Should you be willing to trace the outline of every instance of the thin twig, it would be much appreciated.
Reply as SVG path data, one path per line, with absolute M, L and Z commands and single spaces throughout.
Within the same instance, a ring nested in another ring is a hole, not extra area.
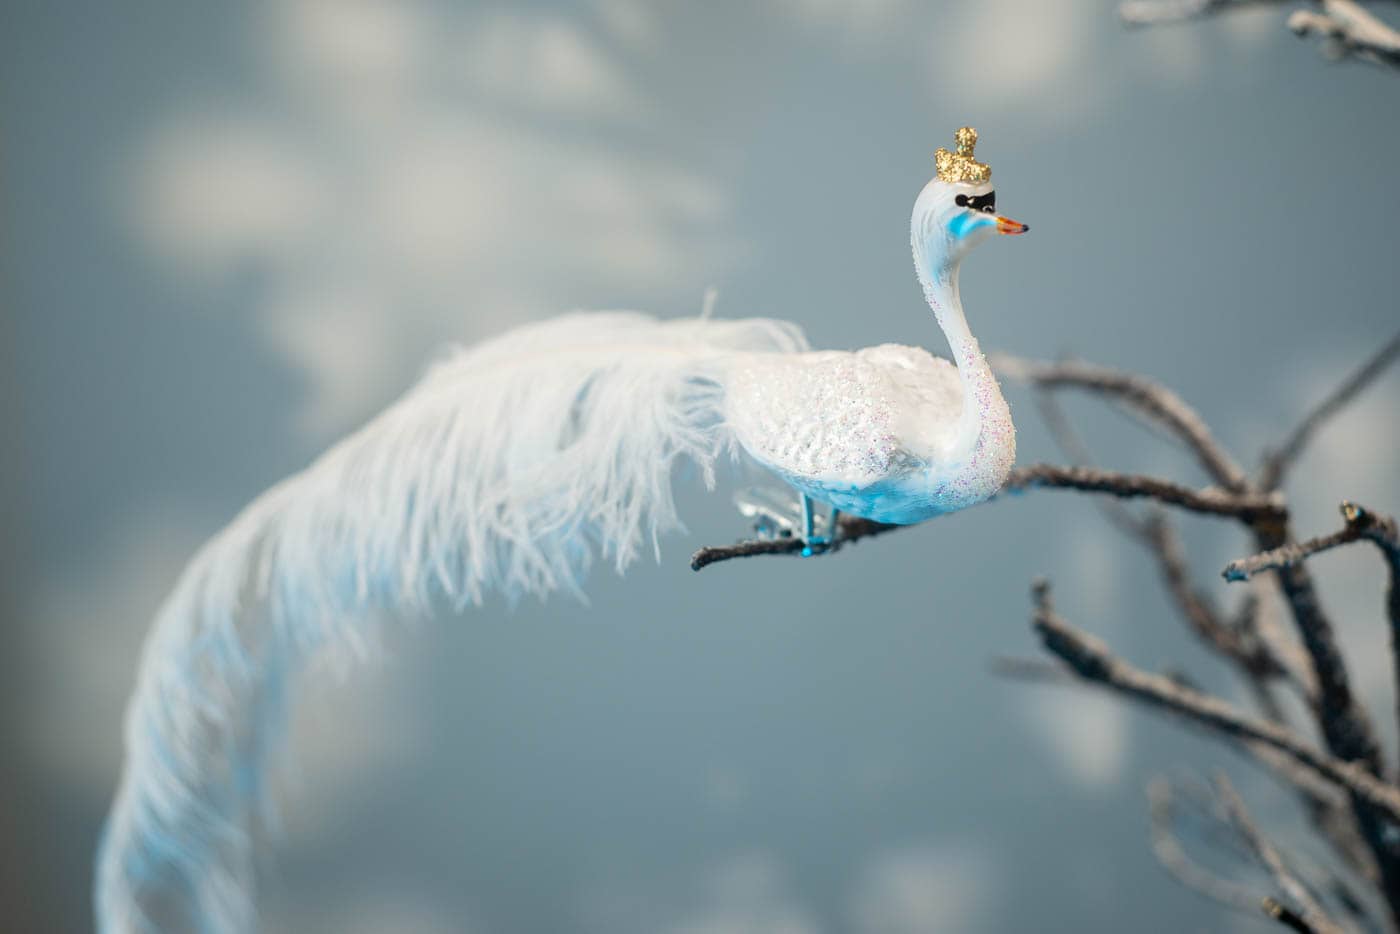
M 1215 777 L 1216 792 L 1231 822 L 1243 840 L 1247 843 L 1258 862 L 1267 869 L 1282 892 L 1294 905 L 1307 930 L 1319 934 L 1339 934 L 1340 928 L 1325 912 L 1309 890 L 1288 867 L 1279 852 L 1260 830 L 1227 777 L 1222 773 Z
M 732 559 L 772 555 L 795 555 L 803 553 L 809 547 L 800 537 L 791 536 L 740 541 L 728 546 L 705 546 L 693 553 L 691 560 L 691 570 L 698 571 L 712 564 Z M 865 519 L 844 515 L 838 520 L 836 534 L 828 545 L 822 546 L 820 553 L 829 554 L 862 539 L 907 527 L 899 525 L 880 523 Z
M 1047 363 L 1023 359 L 1007 355 L 996 355 L 991 359 L 995 368 L 1009 378 L 1027 381 L 1046 389 L 1069 387 L 1083 389 L 1119 402 L 1135 414 L 1165 429 L 1193 452 L 1210 477 L 1227 490 L 1238 493 L 1248 489 L 1248 478 L 1245 472 L 1213 437 L 1203 418 L 1177 394 L 1163 385 L 1140 375 L 1077 361 Z
M 1003 491 L 1014 492 L 1034 488 L 1057 488 L 1109 494 L 1121 498 L 1146 498 L 1195 512 L 1237 518 L 1248 523 L 1282 521 L 1286 512 L 1279 497 L 1250 493 L 1236 494 L 1212 486 L 1198 490 L 1148 475 L 1125 474 L 1088 468 L 1038 464 L 1012 470 Z
M 1320 427 L 1384 372 L 1386 368 L 1400 356 L 1400 333 L 1397 333 L 1311 410 L 1285 439 L 1274 449 L 1266 453 L 1259 475 L 1258 486 L 1265 490 L 1274 490 L 1281 484 L 1287 472 L 1294 464 Z
M 1343 502 L 1340 508 L 1345 521 L 1344 527 L 1338 531 L 1301 542 L 1288 544 L 1272 550 L 1230 562 L 1221 574 L 1228 581 L 1242 581 L 1266 570 L 1274 570 L 1294 565 L 1317 553 L 1342 545 L 1365 539 L 1377 545 L 1394 570 L 1400 560 L 1400 538 L 1394 518 L 1373 512 L 1353 503 Z
M 1168 873 L 1184 886 L 1224 906 L 1257 916 L 1262 904 L 1261 898 L 1248 888 L 1207 870 L 1192 860 L 1174 831 L 1176 812 L 1175 796 L 1170 782 L 1162 776 L 1155 776 L 1147 785 L 1149 820 L 1149 841 L 1153 854 Z
M 1358 541 L 1363 537 L 1358 531 L 1348 527 L 1335 532 L 1298 543 L 1290 543 L 1275 549 L 1232 561 L 1221 572 L 1226 581 L 1243 581 L 1261 572 L 1295 565 L 1310 556 L 1337 546 Z
M 1287 27 L 1300 36 L 1316 34 L 1325 38 L 1324 53 L 1338 59 L 1352 55 L 1376 65 L 1400 67 L 1400 33 L 1380 20 L 1353 0 L 1319 0 L 1322 10 L 1318 12 L 1299 10 L 1291 14 L 1287 21 Z
M 1296 686 L 1301 695 L 1310 705 L 1315 703 L 1318 693 L 1317 681 L 1310 658 L 1302 646 L 1287 636 L 1272 613 L 1266 612 L 1260 589 L 1263 585 L 1257 582 L 1245 593 L 1227 625 L 1243 633 L 1247 640 L 1256 642 L 1279 664 L 1287 670 L 1289 678 Z
M 1267 644 L 1260 640 L 1249 629 L 1230 625 L 1222 619 L 1213 602 L 1206 594 L 1192 586 L 1183 546 L 1173 527 L 1163 515 L 1150 516 L 1144 528 L 1146 542 L 1157 558 L 1164 583 L 1173 600 L 1193 631 L 1204 641 L 1222 655 L 1240 666 L 1246 675 L 1265 679 L 1289 672 L 1275 657 Z
M 1168 678 L 1143 672 L 1115 656 L 1102 642 L 1068 624 L 1053 611 L 1047 582 L 1039 581 L 1033 589 L 1036 606 L 1032 624 L 1048 651 L 1065 661 L 1081 678 L 1104 686 L 1126 696 L 1182 716 L 1223 736 L 1239 740 L 1254 740 L 1273 747 L 1351 792 L 1353 796 L 1396 820 L 1400 818 L 1400 790 L 1384 782 L 1358 764 L 1337 759 L 1312 746 L 1293 731 L 1280 725 L 1251 718 L 1225 701 L 1184 686 Z
M 1040 415 L 1061 453 L 1076 467 L 1097 467 L 1096 463 L 1090 452 L 1087 444 L 1074 426 L 1064 409 L 1059 403 L 1057 394 L 1048 388 L 1037 386 L 1033 395 Z M 1095 497 L 1094 503 L 1109 522 L 1124 535 L 1132 539 L 1141 541 L 1146 537 L 1145 521 L 1124 503 L 1115 498 Z

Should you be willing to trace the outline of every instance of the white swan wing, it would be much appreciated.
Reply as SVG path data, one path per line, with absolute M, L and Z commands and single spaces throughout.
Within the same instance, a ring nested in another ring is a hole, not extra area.
M 935 454 L 944 423 L 955 424 L 961 404 L 961 387 L 954 366 L 918 348 L 884 345 L 852 353 L 824 352 L 780 356 L 754 355 L 737 364 L 726 382 L 725 416 L 737 440 L 756 460 L 792 478 L 813 481 L 829 487 L 865 488 L 900 476 Z
M 923 348 L 892 344 L 886 344 L 859 350 L 856 355 L 878 368 L 899 403 L 893 428 L 903 447 L 915 459 L 926 464 L 937 464 L 956 443 L 965 390 L 957 368 L 950 360 L 935 356 Z

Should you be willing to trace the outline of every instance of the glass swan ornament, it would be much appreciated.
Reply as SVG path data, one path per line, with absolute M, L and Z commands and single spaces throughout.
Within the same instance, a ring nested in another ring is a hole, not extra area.
M 801 534 L 807 556 L 828 545 L 841 511 L 884 523 L 909 524 L 981 502 L 1000 490 L 1015 459 L 1015 429 L 997 381 L 968 326 L 959 296 L 959 266 L 967 252 L 993 235 L 1026 233 L 1029 226 L 997 214 L 989 167 L 973 158 L 977 132 L 968 126 L 956 131 L 957 150 L 940 149 L 936 156 L 937 173 L 916 199 L 911 222 L 911 243 L 916 271 L 927 301 L 952 350 L 954 363 L 919 348 L 890 344 L 855 351 L 754 356 L 737 362 L 727 377 L 724 409 L 726 422 L 744 451 L 800 492 L 800 528 L 796 528 L 771 499 L 743 498 L 740 511 L 760 518 L 760 527 Z M 813 500 L 828 503 L 833 509 L 822 536 L 816 533 Z
M 523 327 L 440 360 L 403 398 L 300 472 L 269 489 L 196 553 L 156 615 L 124 720 L 125 762 L 98 852 L 94 894 L 97 928 L 103 934 L 189 930 L 225 934 L 255 929 L 254 844 L 268 757 L 286 725 L 299 673 L 312 661 L 373 653 L 373 629 L 385 620 L 479 604 L 493 590 L 509 599 L 561 590 L 577 593 L 595 556 L 610 561 L 619 572 L 678 523 L 670 480 L 676 461 L 689 459 L 712 485 L 716 460 L 737 446 L 801 493 L 803 539 L 819 551 L 812 501 L 883 522 L 908 523 L 975 504 L 998 491 L 1014 460 L 1014 432 L 1007 405 L 964 317 L 958 294 L 958 265 L 969 250 L 995 234 L 1021 234 L 1027 226 L 997 215 L 988 167 L 974 159 L 975 131 L 963 127 L 955 150 L 936 153 L 937 174 L 915 201 L 910 230 L 915 266 L 928 302 L 952 349 L 952 364 L 918 348 L 887 345 L 851 352 L 811 352 L 797 325 L 768 319 L 658 319 L 631 312 L 577 313 Z

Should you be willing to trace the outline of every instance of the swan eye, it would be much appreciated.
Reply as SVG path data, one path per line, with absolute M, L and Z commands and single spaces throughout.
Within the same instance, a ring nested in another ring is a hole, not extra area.
M 954 200 L 957 205 L 976 212 L 995 213 L 995 192 L 990 191 L 984 194 L 977 195 L 961 194 L 956 195 Z

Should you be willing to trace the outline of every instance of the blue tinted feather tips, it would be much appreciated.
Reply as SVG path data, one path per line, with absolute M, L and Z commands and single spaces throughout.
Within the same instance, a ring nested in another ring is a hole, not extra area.
M 372 653 L 374 621 L 478 604 L 493 590 L 511 600 L 561 590 L 578 594 L 591 562 L 601 558 L 621 571 L 679 524 L 672 492 L 672 468 L 686 460 L 712 485 L 716 460 L 734 445 L 722 418 L 724 372 L 738 354 L 802 352 L 807 344 L 796 326 L 772 320 L 659 319 L 620 312 L 574 314 L 526 327 L 444 358 L 401 400 L 303 471 L 266 492 L 196 554 L 154 620 L 125 720 L 126 763 L 98 856 L 95 911 L 102 934 L 158 931 L 243 932 L 255 928 L 253 832 L 266 805 L 264 772 L 294 704 L 296 674 L 322 657 Z

